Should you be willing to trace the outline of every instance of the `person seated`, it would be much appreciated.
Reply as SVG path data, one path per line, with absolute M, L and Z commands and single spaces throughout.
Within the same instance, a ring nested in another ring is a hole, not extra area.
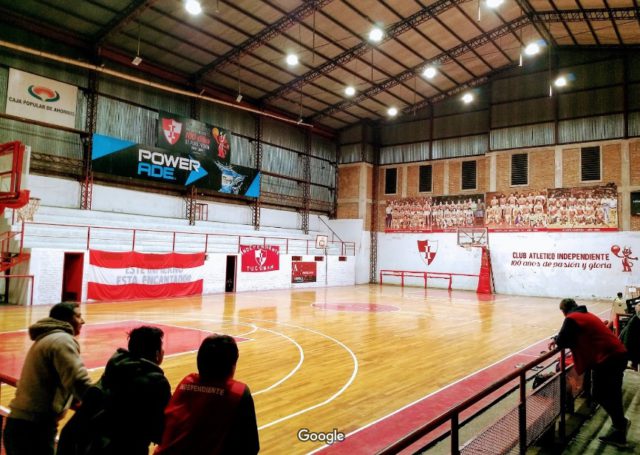
M 165 412 L 165 426 L 161 442 L 155 451 L 155 455 L 172 455 L 193 454 L 204 455 L 227 454 L 246 455 L 259 453 L 259 442 L 254 403 L 248 387 L 243 383 L 233 379 L 239 354 L 236 342 L 232 337 L 225 335 L 213 335 L 204 339 L 197 354 L 198 373 L 193 373 L 185 377 L 177 387 Z

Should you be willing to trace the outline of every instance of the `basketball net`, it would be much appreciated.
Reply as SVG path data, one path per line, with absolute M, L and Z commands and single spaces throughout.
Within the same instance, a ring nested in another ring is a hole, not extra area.
M 28 203 L 24 206 L 18 209 L 17 210 L 17 216 L 19 222 L 29 222 L 33 221 L 33 218 L 40 205 L 40 198 L 30 198 Z

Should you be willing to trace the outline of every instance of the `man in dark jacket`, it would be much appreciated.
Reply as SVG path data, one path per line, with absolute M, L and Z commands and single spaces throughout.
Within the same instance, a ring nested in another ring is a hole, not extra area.
M 125 455 L 147 455 L 150 442 L 159 442 L 162 434 L 164 418 L 164 410 L 170 398 L 171 392 L 170 386 L 160 366 L 164 355 L 162 345 L 163 331 L 157 327 L 142 326 L 131 331 L 129 335 L 128 350 L 120 348 L 110 359 L 98 384 L 87 392 L 87 397 L 78 411 L 62 431 L 57 455 L 84 454 Z
M 75 303 L 59 303 L 51 308 L 48 318 L 41 319 L 29 327 L 29 336 L 34 342 L 26 357 L 18 383 L 15 397 L 10 404 L 11 412 L 7 422 L 4 434 L 4 444 L 7 455 L 54 455 L 54 441 L 57 430 L 57 424 L 71 404 L 73 399 L 80 400 L 91 384 L 87 371 L 80 357 L 79 345 L 75 337 L 79 334 L 84 323 L 79 306 Z
M 176 389 L 166 410 L 166 421 L 162 441 L 156 450 L 155 455 L 185 455 L 189 454 L 206 455 L 255 455 L 259 450 L 259 442 L 254 403 L 248 387 L 244 383 L 233 380 L 238 356 L 238 349 L 234 339 L 226 335 L 212 335 L 203 340 L 198 352 L 197 361 L 198 373 L 193 373 L 185 377 Z
M 568 348 L 572 351 L 576 372 L 581 375 L 586 369 L 591 369 L 593 373 L 593 392 L 594 398 L 604 409 L 612 419 L 612 427 L 608 433 L 598 438 L 603 442 L 621 446 L 626 446 L 626 434 L 629 421 L 625 418 L 622 400 L 622 387 L 623 375 L 627 361 L 627 353 L 625 347 L 607 327 L 600 318 L 588 312 L 585 306 L 578 306 L 574 300 L 567 298 L 560 301 L 560 309 L 566 317 L 560 331 L 550 346 L 557 345 L 560 349 Z

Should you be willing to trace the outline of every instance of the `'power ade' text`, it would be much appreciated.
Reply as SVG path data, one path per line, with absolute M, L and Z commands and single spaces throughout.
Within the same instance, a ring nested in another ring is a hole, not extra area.
M 198 172 L 201 166 L 199 161 L 193 159 L 166 154 L 165 153 L 140 149 L 139 152 L 137 175 L 146 175 L 155 178 L 160 178 L 166 180 L 175 180 L 174 171 L 176 168 L 188 171 L 193 171 Z

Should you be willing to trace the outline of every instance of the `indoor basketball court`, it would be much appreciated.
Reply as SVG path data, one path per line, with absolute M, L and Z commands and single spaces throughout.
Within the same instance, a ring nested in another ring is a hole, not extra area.
M 240 356 L 236 377 L 250 385 L 255 401 L 262 453 L 304 454 L 319 449 L 321 453 L 348 454 L 356 448 L 370 454 L 399 439 L 414 428 L 417 421 L 427 421 L 540 355 L 563 321 L 557 299 L 527 298 L 494 295 L 481 297 L 474 292 L 392 286 L 366 285 L 362 286 L 288 291 L 266 291 L 166 300 L 93 303 L 81 306 L 86 323 L 79 338 L 84 361 L 97 379 L 113 350 L 126 344 L 126 332 L 137 325 L 152 324 L 165 330 L 165 359 L 162 367 L 174 387 L 185 375 L 195 370 L 195 354 L 201 339 L 211 333 L 230 334 L 239 342 Z M 47 308 L 3 308 L 0 356 L 4 377 L 15 378 L 30 342 L 24 328 L 47 313 Z M 298 432 L 304 428 L 317 433 L 330 433 L 334 430 L 345 435 L 346 441 L 326 447 L 317 442 L 299 440 Z M 609 302 L 588 302 L 589 310 L 607 316 L 610 306 Z M 7 406 L 14 388 L 2 386 L 2 405 Z

